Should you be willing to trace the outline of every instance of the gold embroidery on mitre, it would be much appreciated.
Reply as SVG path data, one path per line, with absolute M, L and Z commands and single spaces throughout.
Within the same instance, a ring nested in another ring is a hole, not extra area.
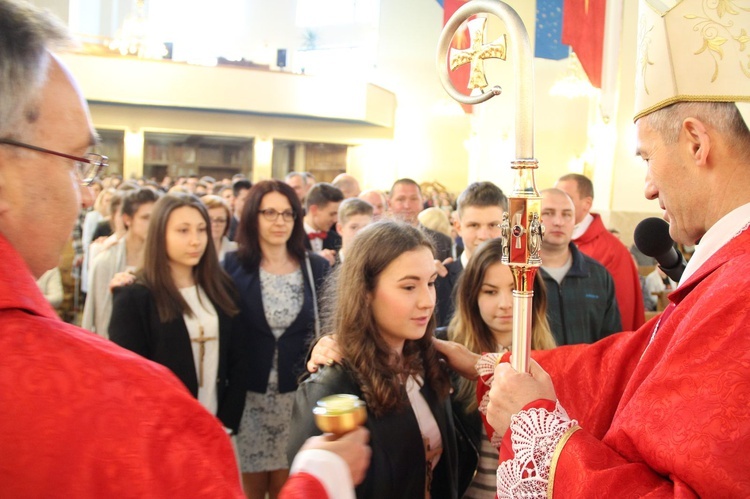
M 750 4 L 750 0 L 641 0 L 638 29 L 638 54 L 636 74 L 635 121 L 644 116 L 676 102 L 690 101 L 709 102 L 750 102 Z
M 746 29 L 740 26 L 739 34 L 732 33 L 735 26 L 734 19 L 728 16 L 739 16 L 741 11 L 750 12 L 750 7 L 747 8 L 736 4 L 736 0 L 705 0 L 702 6 L 703 15 L 693 14 L 684 15 L 685 19 L 698 21 L 693 26 L 693 31 L 700 31 L 704 43 L 693 55 L 697 55 L 707 52 L 714 60 L 714 71 L 711 79 L 713 83 L 719 76 L 719 60 L 723 59 L 724 53 L 722 46 L 730 40 L 736 41 L 740 52 L 744 52 L 747 44 L 750 40 L 747 34 Z M 750 79 L 750 54 L 748 54 L 748 63 L 746 68 L 742 61 L 738 61 L 744 75 Z
M 651 42 L 651 38 L 649 35 L 653 29 L 653 25 L 647 28 L 647 24 L 645 16 L 641 15 L 639 22 L 639 48 L 638 53 L 640 54 L 639 59 L 639 63 L 641 75 L 643 82 L 643 87 L 647 95 L 650 94 L 646 78 L 647 68 L 655 63 L 649 59 L 648 50 Z

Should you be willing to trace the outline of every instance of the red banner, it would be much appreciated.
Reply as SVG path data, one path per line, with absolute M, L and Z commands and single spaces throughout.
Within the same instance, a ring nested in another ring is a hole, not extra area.
M 450 79 L 457 90 L 468 95 L 468 85 L 470 73 L 470 64 L 464 64 L 453 71 L 449 70 Z M 466 27 L 456 32 L 451 43 L 451 48 L 466 49 L 470 47 L 471 42 L 468 30 Z M 467 0 L 444 0 L 444 14 L 443 27 L 452 16 Z M 466 113 L 472 113 L 474 106 L 461 104 L 462 107 Z
M 564 44 L 570 45 L 577 56 L 592 85 L 601 89 L 603 43 L 605 22 L 606 0 L 564 0 L 562 40 Z

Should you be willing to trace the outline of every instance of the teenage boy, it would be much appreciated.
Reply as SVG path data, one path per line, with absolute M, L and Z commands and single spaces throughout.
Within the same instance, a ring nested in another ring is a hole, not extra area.
M 350 246 L 355 235 L 363 228 L 372 223 L 374 209 L 372 205 L 365 201 L 358 198 L 349 198 L 340 203 L 338 214 L 338 221 L 336 224 L 336 232 L 340 235 L 342 243 L 337 255 L 336 263 L 344 261 L 347 248 Z
M 344 198 L 342 191 L 329 183 L 321 182 L 314 185 L 307 194 L 306 201 L 306 213 L 304 219 L 304 227 L 308 237 L 305 242 L 306 248 L 328 259 L 330 265 L 335 265 L 335 256 L 341 245 L 341 238 L 334 228 L 337 221 L 339 205 Z
M 445 265 L 445 275 L 441 271 L 441 275 L 436 282 L 436 289 L 437 299 L 436 314 L 438 326 L 447 326 L 454 311 L 453 291 L 459 277 L 472 255 L 483 242 L 500 236 L 503 215 L 507 209 L 507 199 L 500 188 L 490 182 L 477 182 L 469 185 L 459 196 L 457 203 L 457 219 L 454 226 L 464 244 L 464 250 L 457 259 Z

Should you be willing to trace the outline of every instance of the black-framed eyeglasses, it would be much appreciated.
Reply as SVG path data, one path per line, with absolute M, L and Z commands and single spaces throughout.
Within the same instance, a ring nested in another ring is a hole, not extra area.
M 0 138 L 0 144 L 10 145 L 23 148 L 72 160 L 75 162 L 76 172 L 84 186 L 90 186 L 94 179 L 100 175 L 108 166 L 108 158 L 102 155 L 93 153 L 88 153 L 83 157 L 71 155 L 27 144 L 10 139 L 4 138 Z
M 272 222 L 277 220 L 277 219 L 280 214 L 285 222 L 289 222 L 295 220 L 297 215 L 294 211 L 289 210 L 280 212 L 272 208 L 263 210 L 259 210 L 259 213 L 263 215 L 265 219 Z

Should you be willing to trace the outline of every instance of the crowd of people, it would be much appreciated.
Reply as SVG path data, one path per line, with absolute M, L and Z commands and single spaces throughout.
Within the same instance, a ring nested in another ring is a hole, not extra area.
M 325 183 L 302 171 L 271 180 L 188 178 L 130 181 L 106 175 L 107 158 L 89 153 L 97 137 L 75 78 L 54 53 L 68 41 L 66 31 L 53 18 L 18 0 L 0 0 L 0 96 L 0 131 L 0 352 L 0 496 L 330 498 L 436 497 L 441 498 L 654 496 L 659 497 L 742 497 L 750 494 L 750 482 L 742 456 L 750 440 L 750 418 L 745 407 L 750 383 L 750 325 L 745 283 L 750 277 L 750 175 L 750 95 L 737 89 L 717 97 L 701 86 L 690 97 L 646 94 L 637 104 L 638 153 L 647 163 L 645 194 L 663 207 L 672 239 L 695 250 L 678 283 L 657 274 L 650 286 L 672 290 L 665 312 L 645 323 L 643 295 L 634 257 L 591 210 L 594 192 L 590 178 L 570 173 L 541 191 L 542 265 L 534 284 L 530 373 L 511 369 L 514 283 L 502 235 L 508 209 L 508 196 L 492 182 L 474 182 L 458 195 L 456 203 L 408 178 L 395 179 L 388 191 L 361 190 L 357 179 L 347 173 Z M 367 422 L 343 436 L 322 435 L 311 411 L 323 396 L 353 394 L 367 403 Z M 61 256 L 69 243 L 74 255 L 70 267 L 83 313 L 60 320 L 52 307 L 61 301 Z M 740 25 L 750 28 L 750 15 L 732 11 Z
M 132 262 L 141 257 L 134 247 L 140 247 L 144 238 L 143 224 L 135 224 L 136 231 L 127 231 L 141 203 L 133 199 L 126 204 L 126 217 L 122 217 L 123 201 L 131 190 L 146 190 L 142 197 L 155 200 L 152 193 L 188 193 L 198 196 L 210 212 L 212 238 L 220 260 L 229 252 L 237 250 L 237 230 L 244 202 L 253 183 L 243 175 L 238 173 L 233 179 L 191 176 L 147 180 L 142 179 L 123 182 L 121 176 L 113 175 L 94 180 L 91 186 L 95 201 L 93 207 L 82 209 L 71 239 L 72 246 L 79 249 L 67 266 L 61 262 L 61 267 L 70 269 L 70 279 L 61 280 L 54 272 L 39 281 L 40 287 L 53 287 L 55 307 L 62 318 L 96 331 L 95 318 L 98 310 L 104 308 L 103 323 L 108 320 L 108 296 L 100 297 L 113 272 L 136 269 Z M 428 199 L 421 194 L 423 188 L 434 190 L 432 185 L 420 185 L 410 179 L 402 179 L 392 187 L 398 191 L 404 182 L 419 193 L 419 205 L 404 207 L 404 196 L 400 196 L 395 208 L 389 205 L 390 191 L 369 190 L 360 192 L 358 181 L 351 175 L 341 174 L 332 183 L 318 182 L 309 172 L 291 172 L 283 181 L 293 188 L 303 208 L 304 227 L 309 235 L 305 247 L 324 257 L 332 267 L 344 257 L 342 235 L 347 232 L 351 238 L 364 225 L 363 220 L 348 225 L 357 229 L 347 231 L 346 224 L 338 225 L 339 207 L 345 199 L 356 199 L 370 206 L 372 213 L 366 217 L 367 223 L 394 216 L 427 229 L 438 246 L 437 259 L 452 258 L 444 265 L 448 278 L 438 281 L 438 325 L 445 326 L 453 312 L 451 293 L 462 268 L 475 247 L 490 238 L 498 237 L 503 212 L 507 210 L 507 200 L 500 189 L 479 195 L 494 196 L 500 201 L 461 202 L 474 189 L 494 189 L 492 183 L 477 183 L 456 197 L 449 195 Z M 593 320 L 607 323 L 606 329 L 598 332 L 596 327 L 575 328 L 591 340 L 613 332 L 632 329 L 644 322 L 644 311 L 653 311 L 663 304 L 665 292 L 674 288 L 676 283 L 660 279 L 652 258 L 640 263 L 636 249 L 629 253 L 614 234 L 617 230 L 605 229 L 598 214 L 590 213 L 593 191 L 592 181 L 583 175 L 567 174 L 556 183 L 569 197 L 563 203 L 573 203 L 576 217 L 562 224 L 548 214 L 546 246 L 547 254 L 542 275 L 552 287 L 562 286 L 562 277 L 567 276 L 566 295 L 577 295 L 579 290 L 573 289 L 579 268 L 566 266 L 555 282 L 552 262 L 562 257 L 562 264 L 566 264 L 568 251 L 579 260 L 584 257 L 595 260 L 595 269 L 603 265 L 607 271 L 600 273 L 610 280 L 603 293 L 607 310 L 594 313 L 594 307 L 589 307 Z M 125 235 L 130 251 L 111 252 L 108 265 L 100 261 L 96 267 L 109 266 L 105 271 L 94 269 L 93 261 L 102 251 L 122 242 Z M 559 312 L 553 312 L 563 306 L 554 301 L 550 310 L 558 343 L 568 343 L 563 337 L 568 334 Z M 562 245 L 551 244 L 558 234 L 563 234 Z M 94 298 L 86 300 L 90 284 L 94 286 Z M 462 223 L 461 218 L 468 209 L 470 223 Z M 638 276 L 639 269 L 648 269 L 653 274 Z M 346 222 L 351 206 L 342 216 Z M 131 265 L 123 260 L 130 253 Z M 347 193 L 335 186 L 347 186 Z M 364 208 L 363 204 L 356 209 L 359 215 Z M 490 216 L 488 220 L 473 220 L 484 216 Z M 67 285 L 63 293 L 60 289 L 64 281 Z M 594 220 L 594 229 L 587 230 Z

